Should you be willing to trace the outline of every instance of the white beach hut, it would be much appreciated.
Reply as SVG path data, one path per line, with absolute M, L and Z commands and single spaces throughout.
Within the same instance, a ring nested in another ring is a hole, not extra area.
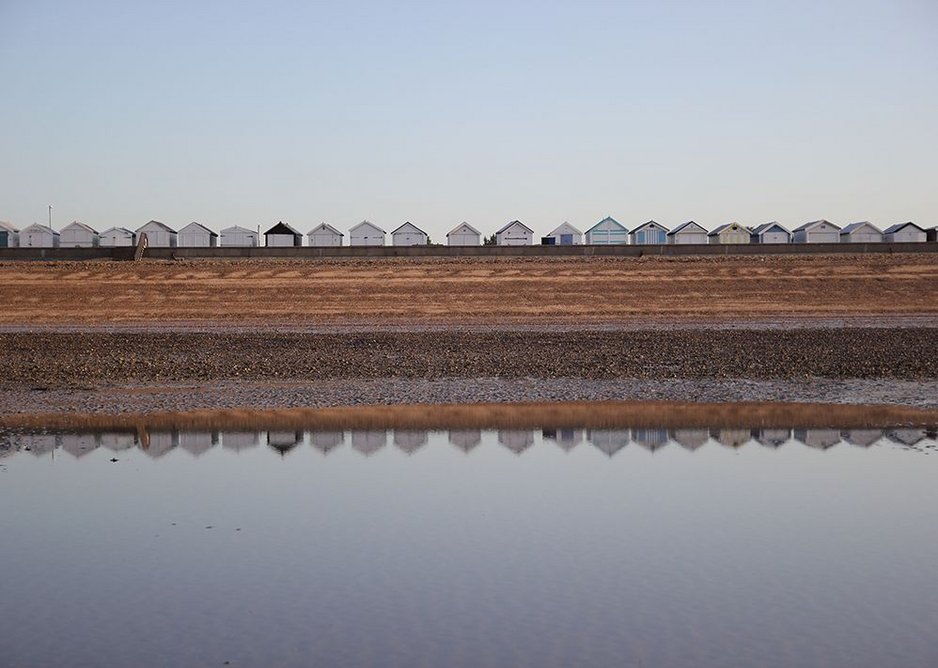
M 868 222 L 865 221 L 852 223 L 844 227 L 840 232 L 840 241 L 846 243 L 878 243 L 883 241 L 883 233 L 875 226 Z
M 496 232 L 496 243 L 500 246 L 521 246 L 532 245 L 534 234 L 532 230 L 518 220 L 514 220 L 504 226 Z
M 585 232 L 585 243 L 588 245 L 623 245 L 628 243 L 629 233 L 628 229 L 616 220 L 610 217 L 606 217 Z
M 99 234 L 99 245 L 102 247 L 129 247 L 136 245 L 136 234 L 132 231 L 122 227 L 113 227 Z
M 425 232 L 409 222 L 406 222 L 391 233 L 393 246 L 408 246 L 427 245 L 428 240 L 428 236 Z
M 553 242 L 547 242 L 551 245 L 578 245 L 582 244 L 583 235 L 581 231 L 565 221 L 544 238 Z
M 147 236 L 147 244 L 151 247 L 176 247 L 177 243 L 177 232 L 168 226 L 158 221 L 152 220 L 135 231 L 138 239 L 144 232 Z
M 26 227 L 20 232 L 19 239 L 19 246 L 24 247 L 52 248 L 60 246 L 60 234 L 48 226 L 36 223 Z
M 793 243 L 839 243 L 841 228 L 823 219 L 807 223 L 793 230 L 792 239 Z
M 450 246 L 479 246 L 481 243 L 481 233 L 473 227 L 467 223 L 463 222 L 457 226 L 447 234 L 447 244 Z
M 14 226 L 8 222 L 0 221 L 0 247 L 17 247 L 19 244 L 19 230 Z
M 481 443 L 482 438 L 482 434 L 481 430 L 466 429 L 464 430 L 449 430 L 448 435 L 449 442 L 461 450 L 467 453 Z
M 370 222 L 365 220 L 349 229 L 349 240 L 350 246 L 384 246 L 386 242 L 386 232 L 382 229 Z
M 257 232 L 240 226 L 231 226 L 220 231 L 220 244 L 224 247 L 257 247 L 259 241 Z
M 271 247 L 297 247 L 302 246 L 303 235 L 288 224 L 280 221 L 264 233 L 266 246 Z
M 667 240 L 667 235 L 668 229 L 662 225 L 653 220 L 642 224 L 634 229 L 629 235 L 630 243 L 634 245 L 644 245 L 665 244 Z
M 704 245 L 708 243 L 707 230 L 700 225 L 693 221 L 688 221 L 678 226 L 667 233 L 666 238 L 668 244 L 699 244 Z
M 338 247 L 342 246 L 344 234 L 334 227 L 323 222 L 308 233 L 308 245 L 312 247 Z
M 791 242 L 791 232 L 779 223 L 774 221 L 761 224 L 752 229 L 750 239 L 752 243 L 761 244 L 786 244 Z
M 99 236 L 98 232 L 89 226 L 78 221 L 74 221 L 63 228 L 60 234 L 60 247 L 71 248 L 86 248 L 97 247 L 99 244 Z
M 893 225 L 883 231 L 883 237 L 885 242 L 893 243 L 898 242 L 925 242 L 927 239 L 927 231 L 912 222 L 906 222 Z
M 192 222 L 179 230 L 177 239 L 179 247 L 216 247 L 218 244 L 218 234 L 204 226 L 196 222 Z
M 750 244 L 752 231 L 750 229 L 738 223 L 734 222 L 721 225 L 711 231 L 708 235 L 709 244 Z

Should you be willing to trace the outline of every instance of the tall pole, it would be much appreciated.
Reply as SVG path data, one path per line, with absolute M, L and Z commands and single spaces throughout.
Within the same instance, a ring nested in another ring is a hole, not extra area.
M 52 229 L 52 211 L 53 207 L 50 203 L 48 207 L 49 217 L 49 228 Z

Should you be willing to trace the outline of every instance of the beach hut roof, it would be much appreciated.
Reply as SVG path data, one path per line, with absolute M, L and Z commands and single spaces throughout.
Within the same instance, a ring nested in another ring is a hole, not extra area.
M 667 228 L 653 220 L 650 220 L 640 225 L 632 230 L 632 234 L 636 233 L 643 230 L 648 227 L 655 228 L 667 231 Z
M 296 230 L 289 225 L 281 221 L 280 221 L 264 233 L 266 235 L 287 235 L 302 236 L 301 233 Z
M 752 228 L 751 233 L 757 236 L 769 231 L 773 228 L 775 228 L 790 235 L 790 231 L 786 227 L 775 221 L 770 222 L 764 223 Z
M 913 222 L 909 221 L 910 222 L 899 223 L 891 226 L 887 228 L 882 232 L 885 234 L 891 234 L 899 231 L 907 226 L 911 226 L 923 233 L 927 231 Z
M 465 227 L 474 233 L 481 236 L 481 232 L 466 222 L 464 221 L 456 226 L 449 232 L 445 235 L 448 237 L 452 234 L 458 232 L 460 228 Z
M 731 222 L 719 226 L 715 228 L 715 229 L 708 233 L 708 236 L 717 236 L 725 230 L 734 226 L 751 234 L 751 230 L 748 228 L 740 224 L 735 222 Z
M 18 232 L 19 230 L 14 226 L 10 223 L 6 221 L 0 221 L 0 229 L 2 229 L 11 232 Z
M 33 224 L 28 226 L 22 230 L 22 233 L 26 233 L 32 230 L 36 230 L 53 234 L 55 236 L 59 236 L 59 232 L 46 225 L 38 223 Z
M 556 236 L 562 233 L 567 232 L 571 232 L 575 234 L 581 235 L 583 233 L 581 231 L 565 220 L 561 225 L 554 229 L 548 236 Z
M 329 232 L 341 236 L 345 235 L 334 227 L 328 224 L 323 222 L 311 230 L 309 234 L 311 235 L 321 230 L 325 230 Z
M 168 233 L 176 234 L 176 231 L 165 224 L 158 221 L 152 220 L 140 227 L 137 231 L 138 233 L 144 229 L 149 226 L 155 226 Z
M 409 228 L 415 232 L 426 235 L 426 232 L 425 232 L 411 223 L 410 222 L 406 222 L 391 232 L 392 236 L 393 235 L 405 230 L 405 228 Z
M 824 219 L 819 219 L 821 220 L 812 221 L 795 228 L 795 232 L 808 230 L 815 227 L 822 225 L 827 225 L 834 229 L 838 230 L 842 229 L 840 227 Z
M 229 227 L 221 230 L 221 234 L 230 234 L 234 233 L 251 234 L 256 234 L 255 230 L 252 230 L 236 225 Z
M 603 219 L 588 229 L 587 233 L 593 232 L 592 231 L 605 223 L 610 222 L 624 231 L 628 232 L 627 228 L 623 225 L 611 217 L 608 216 Z
M 368 226 L 382 233 L 382 234 L 386 234 L 385 230 L 370 222 L 370 221 L 365 220 L 350 228 L 350 233 L 352 233 L 364 226 Z
M 192 222 L 180 229 L 180 233 L 185 232 L 201 232 L 209 234 L 212 237 L 217 237 L 218 234 L 201 224 L 196 222 Z
M 63 231 L 68 229 L 75 228 L 89 233 L 95 235 L 99 233 L 88 225 L 78 221 L 74 221 L 63 228 Z
M 101 233 L 101 236 L 109 235 L 113 233 L 118 233 L 124 236 L 133 236 L 134 232 L 126 228 L 122 227 L 113 227 L 108 229 Z
M 519 225 L 532 234 L 535 232 L 518 220 L 513 220 L 505 225 L 496 232 L 496 234 L 502 233 L 511 227 L 515 225 Z
M 861 221 L 849 224 L 842 228 L 841 234 L 850 234 L 859 229 L 863 227 L 869 227 L 873 229 L 877 232 L 882 232 L 876 226 L 871 223 L 867 221 Z
M 689 228 L 694 227 L 701 232 L 707 232 L 702 226 L 691 220 L 681 224 L 676 227 L 666 234 L 669 236 L 673 236 Z

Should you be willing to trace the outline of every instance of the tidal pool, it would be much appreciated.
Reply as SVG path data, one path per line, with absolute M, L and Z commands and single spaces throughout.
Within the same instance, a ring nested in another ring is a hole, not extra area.
M 938 666 L 938 459 L 934 431 L 904 427 L 699 426 L 420 430 L 351 428 L 310 431 L 296 428 L 121 431 L 19 430 L 0 434 L 0 663 L 5 666 L 794 666 Z

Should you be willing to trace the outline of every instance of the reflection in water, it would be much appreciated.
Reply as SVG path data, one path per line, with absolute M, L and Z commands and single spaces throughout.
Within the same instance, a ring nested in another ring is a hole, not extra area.
M 693 453 L 710 442 L 737 450 L 753 442 L 774 450 L 792 442 L 822 451 L 843 444 L 866 448 L 879 443 L 926 451 L 935 449 L 936 432 L 917 428 L 858 429 L 780 428 L 725 429 L 681 428 L 671 429 L 642 427 L 611 429 L 504 429 L 493 431 L 496 442 L 516 455 L 521 455 L 535 444 L 539 435 L 541 442 L 550 442 L 569 452 L 585 440 L 610 458 L 631 444 L 653 452 L 673 443 Z M 49 455 L 60 449 L 79 459 L 101 447 L 117 452 L 137 447 L 156 460 L 177 447 L 198 458 L 221 443 L 225 450 L 237 452 L 265 443 L 282 457 L 305 443 L 325 455 L 349 442 L 353 449 L 367 457 L 372 456 L 388 444 L 388 430 L 368 430 L 262 431 L 154 431 L 137 433 L 86 431 L 32 431 L 0 432 L 0 458 L 22 451 L 37 456 Z M 418 452 L 428 444 L 431 431 L 415 429 L 390 429 L 392 444 L 408 455 Z M 478 429 L 454 429 L 446 431 L 448 443 L 469 454 L 483 441 L 484 430 Z

